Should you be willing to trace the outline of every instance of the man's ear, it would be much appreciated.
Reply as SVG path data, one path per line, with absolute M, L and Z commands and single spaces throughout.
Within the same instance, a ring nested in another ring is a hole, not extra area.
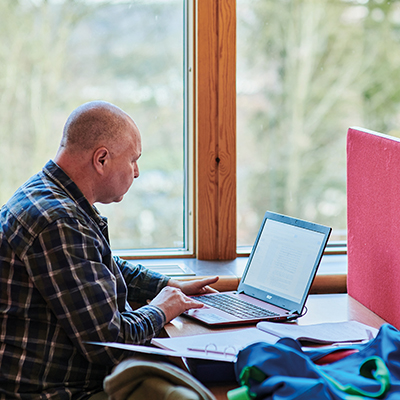
M 92 158 L 93 165 L 95 169 L 100 175 L 104 175 L 105 168 L 108 164 L 110 157 L 110 153 L 108 149 L 103 146 L 99 148 L 94 151 L 93 156 L 93 160 Z

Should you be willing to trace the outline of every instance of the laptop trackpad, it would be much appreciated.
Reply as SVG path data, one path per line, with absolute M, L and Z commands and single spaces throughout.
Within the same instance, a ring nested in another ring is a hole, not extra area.
M 192 309 L 185 312 L 186 315 L 195 317 L 195 318 L 210 324 L 222 323 L 227 321 L 227 319 L 220 315 L 215 313 L 211 309 L 207 308 L 202 308 L 204 309 Z

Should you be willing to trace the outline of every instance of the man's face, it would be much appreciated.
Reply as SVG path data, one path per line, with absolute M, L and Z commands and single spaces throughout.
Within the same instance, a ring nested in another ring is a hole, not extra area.
M 103 182 L 104 186 L 101 190 L 102 194 L 100 202 L 103 203 L 120 202 L 132 184 L 135 178 L 139 177 L 138 159 L 140 158 L 142 149 L 141 148 L 141 140 L 139 130 L 131 120 L 127 128 L 125 137 L 122 142 L 114 145 L 111 154 L 111 161 L 109 165 Z

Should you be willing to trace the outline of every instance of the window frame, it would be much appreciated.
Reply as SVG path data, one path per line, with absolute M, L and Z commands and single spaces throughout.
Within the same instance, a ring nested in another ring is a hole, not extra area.
M 197 20 L 197 42 L 196 46 L 197 62 L 197 91 L 196 95 L 197 105 L 196 150 L 197 154 L 196 171 L 196 254 L 199 260 L 229 260 L 237 257 L 236 242 L 236 0 L 196 0 Z
M 196 136 L 197 154 L 197 185 L 195 195 L 197 203 L 196 217 L 197 239 L 197 258 L 201 260 L 229 260 L 242 256 L 246 257 L 250 254 L 251 246 L 237 248 L 236 203 L 236 11 L 236 0 L 196 0 L 197 18 L 197 95 Z M 335 255 L 347 254 L 347 243 L 340 242 L 328 245 L 324 254 Z
M 166 251 L 140 250 L 134 255 L 131 251 L 124 254 L 125 258 L 184 258 L 195 257 L 200 260 L 232 260 L 237 257 L 249 255 L 250 248 L 237 248 L 236 203 L 236 0 L 187 0 L 186 4 L 187 20 L 192 19 L 188 25 L 186 49 L 188 57 L 185 65 L 187 89 L 186 108 L 191 111 L 186 114 L 187 134 L 185 151 L 187 155 L 187 200 L 185 205 L 188 221 L 185 234 L 187 242 L 187 249 Z M 330 254 L 346 254 L 346 246 L 342 244 L 325 251 Z
M 186 37 L 185 50 L 188 55 L 185 59 L 186 101 L 185 121 L 187 133 L 185 141 L 185 181 L 187 190 L 185 204 L 187 222 L 185 226 L 186 249 L 115 250 L 114 253 L 126 259 L 151 258 L 184 258 L 195 257 L 201 260 L 231 260 L 237 258 L 236 245 L 236 0 L 187 0 L 185 4 L 186 20 L 191 22 L 186 25 Z

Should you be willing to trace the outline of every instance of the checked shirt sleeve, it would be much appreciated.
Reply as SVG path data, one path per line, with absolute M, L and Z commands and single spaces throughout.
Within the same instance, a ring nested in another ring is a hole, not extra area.
M 123 276 L 128 287 L 128 300 L 144 304 L 147 300 L 152 299 L 165 287 L 170 279 L 164 275 L 158 273 L 150 270 L 139 264 L 138 265 L 134 265 L 117 257 L 113 258 L 120 269 Z
M 165 323 L 165 317 L 161 310 L 153 306 L 145 306 L 136 311 L 126 310 L 126 287 L 124 281 L 108 247 L 104 248 L 103 238 L 95 234 L 92 229 L 72 218 L 67 218 L 57 221 L 45 228 L 37 238 L 26 255 L 26 264 L 35 286 L 55 317 L 55 324 L 60 326 L 67 336 L 90 362 L 113 365 L 123 356 L 121 350 L 88 345 L 84 342 L 91 341 L 133 343 L 142 343 L 155 336 Z

